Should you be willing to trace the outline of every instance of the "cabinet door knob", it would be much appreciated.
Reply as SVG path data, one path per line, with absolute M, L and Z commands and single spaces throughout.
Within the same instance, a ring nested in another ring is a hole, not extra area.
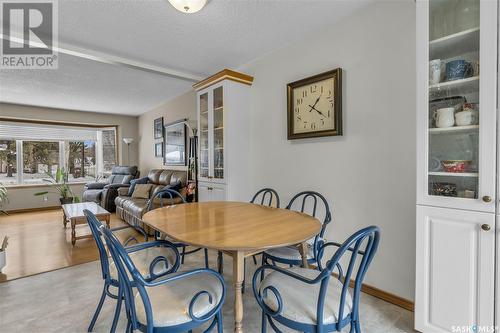
M 489 224 L 482 224 L 481 226 L 482 230 L 487 231 L 489 231 L 491 228 Z
M 489 196 L 483 196 L 482 198 L 483 202 L 484 202 L 488 203 L 492 201 L 492 198 Z

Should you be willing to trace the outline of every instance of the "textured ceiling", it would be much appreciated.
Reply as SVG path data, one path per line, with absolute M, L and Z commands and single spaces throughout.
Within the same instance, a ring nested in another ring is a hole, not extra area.
M 211 0 L 202 11 L 189 15 L 178 12 L 165 0 L 122 1 L 118 0 L 59 0 L 59 38 L 60 42 L 153 65 L 171 68 L 188 73 L 206 75 L 227 67 L 234 68 L 291 43 L 300 43 L 302 39 L 314 33 L 322 35 L 322 28 L 349 14 L 370 1 L 361 0 Z M 100 63 L 60 54 L 58 70 L 0 70 L 0 101 L 5 102 L 120 114 L 138 115 L 190 89 L 190 82 L 150 73 Z M 324 41 L 328 42 L 327 34 Z
M 160 105 L 167 100 L 189 90 L 191 86 L 189 82 L 149 73 L 105 64 L 71 56 L 59 54 L 59 70 L 0 70 L 0 98 L 2 102 L 32 105 L 56 108 L 130 115 L 138 115 Z

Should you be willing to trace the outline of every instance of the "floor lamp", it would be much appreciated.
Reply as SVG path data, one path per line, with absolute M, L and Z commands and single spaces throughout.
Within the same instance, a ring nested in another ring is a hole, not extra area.
M 123 141 L 126 145 L 127 143 L 127 154 L 128 166 L 130 166 L 130 144 L 133 143 L 134 139 L 132 138 L 123 138 Z

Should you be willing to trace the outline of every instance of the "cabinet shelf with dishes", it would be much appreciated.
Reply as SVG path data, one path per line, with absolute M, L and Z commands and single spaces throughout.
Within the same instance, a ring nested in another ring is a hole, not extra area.
M 477 92 L 479 91 L 479 75 L 476 76 L 449 81 L 446 81 L 435 84 L 429 86 L 429 94 L 435 96 L 446 95 L 448 96 L 458 94 L 465 94 Z
M 467 125 L 465 126 L 458 126 L 439 128 L 430 128 L 429 131 L 430 134 L 440 134 L 459 133 L 478 132 L 479 130 L 479 125 Z
M 455 177 L 479 177 L 479 175 L 478 173 L 468 172 L 459 173 L 449 172 L 428 172 L 429 176 L 436 176 Z

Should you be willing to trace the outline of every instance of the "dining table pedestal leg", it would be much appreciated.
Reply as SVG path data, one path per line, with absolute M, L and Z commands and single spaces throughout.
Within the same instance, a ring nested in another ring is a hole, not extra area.
M 305 268 L 309 268 L 308 262 L 307 259 L 308 246 L 307 242 L 306 242 L 299 244 L 299 250 L 302 257 L 303 267 Z
M 235 333 L 242 333 L 243 331 L 242 327 L 243 313 L 243 302 L 242 287 L 244 280 L 244 262 L 245 264 L 244 253 L 241 251 L 236 251 L 233 255 L 233 275 L 235 291 L 235 296 L 234 315 L 235 319 L 234 330 Z

